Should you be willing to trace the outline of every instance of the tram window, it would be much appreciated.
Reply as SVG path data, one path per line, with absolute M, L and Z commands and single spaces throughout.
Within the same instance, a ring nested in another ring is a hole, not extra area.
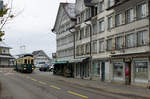
M 28 60 L 28 64 L 30 64 L 30 60 Z
M 26 60 L 25 58 L 24 63 L 27 64 L 27 59 Z
M 33 58 L 31 61 L 31 64 L 33 64 Z

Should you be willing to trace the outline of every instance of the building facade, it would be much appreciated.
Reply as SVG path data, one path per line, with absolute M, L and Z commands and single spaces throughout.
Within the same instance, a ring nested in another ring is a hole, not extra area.
M 67 73 L 69 77 L 70 73 L 72 76 L 71 71 L 73 70 L 72 67 L 73 65 L 71 61 L 74 59 L 74 34 L 73 32 L 75 31 L 72 31 L 75 25 L 76 20 L 75 15 L 75 4 L 73 3 L 60 3 L 60 4 L 57 15 L 54 27 L 52 30 L 56 35 L 57 45 L 56 54 L 57 58 L 56 59 L 54 71 L 56 71 L 56 74 L 60 74 L 68 76 L 67 75 Z
M 75 29 L 74 35 L 74 45 L 72 45 L 74 49 L 74 69 L 73 74 L 74 72 L 74 77 L 79 78 L 98 80 L 113 82 L 118 82 L 126 84 L 136 84 L 149 85 L 150 77 L 150 37 L 149 27 L 150 21 L 149 12 L 150 0 L 76 0 L 75 6 L 75 10 L 76 22 L 74 29 Z M 67 43 L 63 46 L 67 47 Z M 57 47 L 58 52 L 60 47 Z M 63 37 L 61 34 L 59 37 Z M 59 60 L 59 54 L 58 57 Z
M 11 55 L 9 50 L 11 49 L 11 48 L 7 46 L 4 42 L 0 42 L 0 67 L 12 67 L 14 65 L 13 61 L 14 57 Z
M 112 81 L 118 81 L 127 84 L 138 84 L 149 85 L 150 75 L 149 77 L 150 70 L 149 59 L 150 43 L 149 26 L 150 22 L 149 13 L 149 0 L 122 0 L 118 1 L 116 0 L 116 1 L 112 7 L 107 9 L 108 10 L 114 10 L 114 13 L 110 16 L 112 16 L 112 28 L 109 29 L 111 36 L 110 38 L 113 45 L 111 50 L 113 54 L 110 55 L 111 57 L 110 71 L 111 77 L 110 77 Z
M 45 64 L 51 64 L 51 60 L 43 50 L 39 50 L 37 51 L 33 51 L 32 53 L 34 57 L 34 65 L 37 67 L 39 67 Z

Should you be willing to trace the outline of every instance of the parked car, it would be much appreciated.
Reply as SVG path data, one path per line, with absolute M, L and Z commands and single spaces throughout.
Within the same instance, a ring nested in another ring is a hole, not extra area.
M 45 71 L 43 72 L 49 71 L 49 65 L 45 64 L 43 65 L 38 69 L 41 71 Z

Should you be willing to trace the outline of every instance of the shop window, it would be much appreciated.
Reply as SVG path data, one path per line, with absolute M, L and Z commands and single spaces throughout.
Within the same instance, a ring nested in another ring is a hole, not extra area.
M 123 78 L 123 62 L 117 62 L 113 64 L 113 74 L 114 78 L 118 78 L 118 80 L 122 80 Z
M 94 75 L 100 76 L 100 67 L 98 62 L 96 60 L 94 63 L 93 61 L 94 70 L 93 71 Z
M 134 66 L 135 64 L 135 79 L 148 80 L 148 62 L 139 61 L 135 61 Z

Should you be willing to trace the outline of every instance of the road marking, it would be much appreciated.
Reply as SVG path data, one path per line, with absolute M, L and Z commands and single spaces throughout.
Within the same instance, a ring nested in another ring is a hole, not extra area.
M 77 93 L 72 91 L 67 91 L 68 93 L 74 95 L 84 98 L 88 98 L 88 97 Z
M 58 87 L 53 85 L 50 85 L 51 88 L 54 88 L 59 90 L 62 89 Z
M 33 81 L 38 81 L 35 79 L 30 79 Z
M 41 84 L 46 85 L 46 83 L 41 81 L 38 82 Z

